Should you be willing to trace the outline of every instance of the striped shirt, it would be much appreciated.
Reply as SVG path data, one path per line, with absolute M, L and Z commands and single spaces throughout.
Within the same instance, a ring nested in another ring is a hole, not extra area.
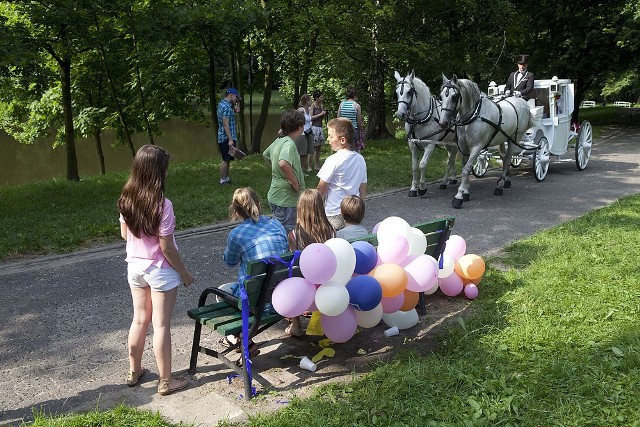
M 354 129 L 358 129 L 357 116 L 357 112 L 355 108 L 355 101 L 343 101 L 340 107 L 341 117 L 347 118 L 353 123 Z

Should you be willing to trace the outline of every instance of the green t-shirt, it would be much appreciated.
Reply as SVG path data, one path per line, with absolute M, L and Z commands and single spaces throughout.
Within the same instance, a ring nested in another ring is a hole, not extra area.
M 304 175 L 302 169 L 298 152 L 294 142 L 289 136 L 284 136 L 276 139 L 263 153 L 264 157 L 271 162 L 272 180 L 267 196 L 268 201 L 273 204 L 282 207 L 297 207 L 298 194 L 284 176 L 279 165 L 279 160 L 284 160 L 290 164 L 300 185 L 300 192 L 305 189 Z

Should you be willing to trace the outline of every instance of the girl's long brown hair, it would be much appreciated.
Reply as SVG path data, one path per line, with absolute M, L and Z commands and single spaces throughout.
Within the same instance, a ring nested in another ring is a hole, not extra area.
M 148 144 L 141 147 L 137 152 L 133 161 L 131 174 L 124 186 L 120 197 L 117 203 L 117 208 L 124 218 L 126 225 L 133 235 L 139 238 L 144 235 L 149 236 L 154 236 L 158 235 L 164 203 L 164 186 L 169 163 L 169 154 L 163 149 L 157 146 Z
M 331 238 L 335 237 L 335 230 L 328 220 L 324 208 L 324 201 L 322 196 L 318 190 L 314 189 L 307 189 L 301 193 L 297 206 L 297 222 L 294 229 L 297 249 L 301 249 L 312 243 L 323 243 Z
M 240 219 L 244 220 L 251 218 L 254 222 L 258 221 L 261 214 L 261 207 L 259 199 L 254 190 L 250 187 L 246 187 L 242 188 L 235 189 L 232 199 L 232 202 L 229 208 L 229 212 L 231 220 Z

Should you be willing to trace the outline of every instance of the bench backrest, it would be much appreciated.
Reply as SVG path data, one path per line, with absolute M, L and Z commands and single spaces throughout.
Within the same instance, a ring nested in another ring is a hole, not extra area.
M 595 107 L 596 104 L 595 101 L 582 101 L 581 105 L 579 105 L 583 108 L 586 108 Z
M 258 306 L 260 297 L 263 291 L 267 291 L 264 297 L 267 302 L 271 300 L 271 294 L 276 285 L 285 279 L 289 277 L 289 270 L 288 266 L 281 262 L 269 263 L 258 261 L 249 262 L 247 273 L 251 277 L 245 281 L 245 286 L 249 299 L 249 306 L 253 309 Z M 427 247 L 424 254 L 430 255 L 437 259 L 444 249 L 444 245 L 450 234 L 450 230 L 453 226 L 455 221 L 455 217 L 450 217 L 417 224 L 413 226 L 421 231 L 425 234 L 427 241 Z M 358 241 L 366 241 L 370 243 L 374 246 L 378 245 L 377 237 L 374 233 L 360 238 L 348 240 L 351 242 Z M 292 276 L 297 277 L 302 277 L 297 260 L 292 269 Z M 283 261 L 289 263 L 294 256 L 291 252 L 280 256 Z M 267 288 L 263 289 L 266 284 Z
M 614 106 L 621 107 L 630 108 L 631 106 L 631 102 L 623 101 L 616 101 L 615 103 L 614 101 Z

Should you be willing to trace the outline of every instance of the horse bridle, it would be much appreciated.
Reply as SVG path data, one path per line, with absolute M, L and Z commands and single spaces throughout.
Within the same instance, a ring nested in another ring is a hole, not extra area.
M 408 92 L 409 100 L 408 102 L 404 100 L 398 100 L 398 104 L 406 104 L 409 114 L 405 122 L 411 125 L 421 125 L 427 123 L 433 116 L 433 96 L 429 104 L 429 108 L 427 111 L 423 111 L 413 114 L 411 110 L 411 107 L 414 97 L 417 93 L 414 86 L 404 78 L 399 82 L 397 83 L 396 88 L 400 85 L 400 96 L 403 96 L 404 92 L 404 85 L 407 84 L 410 88 Z M 426 112 L 426 116 L 424 118 L 416 120 L 411 118 L 411 116 L 417 116 L 422 114 Z
M 455 92 L 451 95 L 454 99 L 454 105 L 453 109 L 442 107 L 441 106 L 441 110 L 450 112 L 452 115 L 452 120 L 455 115 L 458 107 L 458 104 L 461 103 L 461 94 L 457 86 L 455 86 L 449 79 L 447 82 L 443 83 L 442 88 L 445 92 L 445 96 L 449 98 L 449 91 L 452 90 Z

